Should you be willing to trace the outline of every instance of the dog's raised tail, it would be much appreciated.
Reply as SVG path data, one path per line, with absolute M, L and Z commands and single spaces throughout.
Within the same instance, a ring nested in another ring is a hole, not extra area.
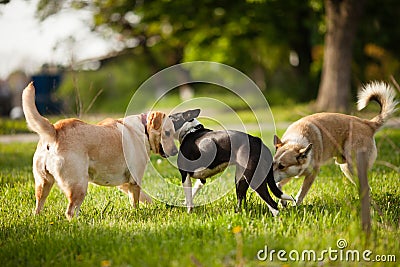
M 370 101 L 375 100 L 381 107 L 380 114 L 370 120 L 378 124 L 378 128 L 382 126 L 387 120 L 396 110 L 396 106 L 399 102 L 395 100 L 395 92 L 393 88 L 389 84 L 382 82 L 371 82 L 363 87 L 363 89 L 359 92 L 358 97 L 357 109 L 360 110 L 364 109 Z
M 22 101 L 23 111 L 29 128 L 33 131 L 39 134 L 39 136 L 46 138 L 49 142 L 55 140 L 56 132 L 54 127 L 47 119 L 40 115 L 36 107 L 35 102 L 35 88 L 32 81 L 23 91 L 22 96 Z

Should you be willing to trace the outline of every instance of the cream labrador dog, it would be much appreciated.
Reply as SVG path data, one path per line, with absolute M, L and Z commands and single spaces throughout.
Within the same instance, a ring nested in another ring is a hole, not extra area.
M 300 205 L 315 179 L 320 170 L 320 166 L 328 160 L 334 157 L 344 174 L 354 183 L 351 177 L 355 173 L 354 170 L 357 163 L 356 154 L 361 151 L 366 152 L 368 157 L 367 161 L 368 169 L 372 167 L 377 155 L 377 151 L 374 139 L 374 135 L 378 130 L 395 111 L 397 103 L 394 90 L 388 85 L 382 82 L 372 82 L 364 87 L 360 92 L 358 96 L 358 110 L 362 109 L 372 100 L 377 101 L 381 107 L 381 111 L 379 115 L 370 120 L 363 119 L 353 116 L 335 113 L 319 113 L 304 117 L 290 125 L 280 140 L 276 135 L 274 138 L 274 142 L 276 149 L 273 164 L 274 179 L 280 188 L 294 177 L 305 176 L 302 186 L 296 197 L 296 204 Z M 282 204 L 287 204 L 283 200 Z
M 117 186 L 128 195 L 131 203 L 136 207 L 139 201 L 146 202 L 152 202 L 150 197 L 140 190 L 140 186 L 151 150 L 165 157 L 175 155 L 178 151 L 174 142 L 174 126 L 170 118 L 161 112 L 152 112 L 148 114 L 134 115 L 121 119 L 107 119 L 95 125 L 89 124 L 77 119 L 64 119 L 52 124 L 45 118 L 40 115 L 35 105 L 35 89 L 32 82 L 24 89 L 22 97 L 24 114 L 29 128 L 40 135 L 40 139 L 33 160 L 33 172 L 35 180 L 36 214 L 40 212 L 55 181 L 65 194 L 69 202 L 66 211 L 67 218 L 72 219 L 74 215 L 78 216 L 79 210 L 87 192 L 88 182 L 105 186 Z

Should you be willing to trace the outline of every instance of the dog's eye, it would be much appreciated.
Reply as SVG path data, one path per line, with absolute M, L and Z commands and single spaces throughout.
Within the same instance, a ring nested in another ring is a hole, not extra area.
M 286 167 L 280 163 L 278 165 L 278 169 L 281 170 L 282 170 Z
M 165 134 L 168 138 L 170 135 L 170 131 L 165 131 Z

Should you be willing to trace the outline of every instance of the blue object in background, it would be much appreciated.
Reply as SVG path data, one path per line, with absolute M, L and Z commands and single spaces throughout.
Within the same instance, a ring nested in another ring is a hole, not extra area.
M 32 80 L 34 83 L 36 93 L 35 102 L 39 112 L 41 115 L 48 114 L 57 114 L 61 113 L 61 102 L 54 99 L 52 96 L 59 86 L 61 82 L 61 74 L 40 74 L 32 76 Z

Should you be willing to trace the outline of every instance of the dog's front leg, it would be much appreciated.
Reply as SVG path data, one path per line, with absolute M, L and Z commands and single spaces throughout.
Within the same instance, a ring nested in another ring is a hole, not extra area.
M 204 183 L 200 180 L 202 179 L 198 179 L 198 181 L 197 179 L 193 187 L 192 194 L 192 198 L 196 197 L 195 196 L 204 185 Z
M 118 187 L 120 190 L 128 195 L 131 205 L 135 207 L 138 207 L 139 202 L 146 203 L 153 203 L 153 201 L 151 197 L 143 191 L 141 189 L 137 184 L 127 183 L 126 183 L 119 186 Z
M 190 213 L 193 208 L 194 204 L 193 206 L 192 186 L 192 182 L 190 177 L 189 174 L 186 174 L 186 176 L 182 183 L 183 188 L 184 190 L 186 202 L 187 210 L 188 213 Z
M 130 203 L 131 203 L 134 208 L 138 207 L 140 196 L 140 187 L 135 183 L 128 182 L 128 183 L 123 184 L 117 188 L 119 188 L 119 189 L 128 195 Z
M 318 169 L 314 169 L 310 174 L 307 174 L 304 180 L 301 188 L 298 193 L 296 197 L 296 204 L 297 206 L 301 205 L 302 202 L 304 198 L 308 192 L 314 181 L 319 171 L 319 168 L 316 168 Z
M 131 199 L 132 203 L 135 208 L 137 208 L 139 207 L 140 189 L 139 185 L 135 184 L 131 184 L 130 188 L 129 189 L 129 196 Z

